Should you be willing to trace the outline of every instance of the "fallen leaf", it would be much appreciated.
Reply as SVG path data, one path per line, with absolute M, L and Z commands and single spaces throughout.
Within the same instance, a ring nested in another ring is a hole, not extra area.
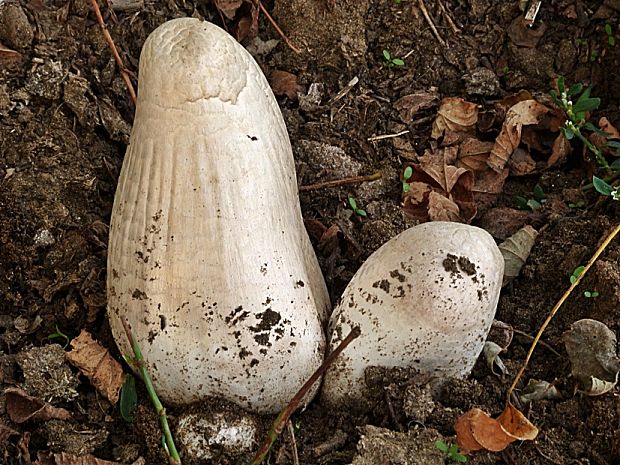
M 474 132 L 478 116 L 479 106 L 474 103 L 468 102 L 461 98 L 453 97 L 445 97 L 442 101 L 436 118 L 433 123 L 431 137 L 437 140 L 447 130 L 455 132 Z
M 292 100 L 297 100 L 298 96 L 299 87 L 297 83 L 297 76 L 285 71 L 275 70 L 270 73 L 269 82 L 273 92 L 277 96 L 285 95 Z
M 0 444 L 1 444 L 7 441 L 11 436 L 17 435 L 21 434 L 19 432 L 7 426 L 2 423 L 0 423 Z
M 522 440 L 531 440 L 535 439 L 538 433 L 538 428 L 535 427 L 520 411 L 510 404 L 508 404 L 497 420 L 504 431 L 506 433 L 515 439 Z
M 572 150 L 570 143 L 561 132 L 556 138 L 553 144 L 552 148 L 552 152 L 550 156 L 547 161 L 547 166 L 551 166 L 563 163 L 568 155 Z
M 483 355 L 487 364 L 487 366 L 492 373 L 499 376 L 503 376 L 508 374 L 508 371 L 503 362 L 499 356 L 499 354 L 506 350 L 494 342 L 490 341 L 485 341 L 483 348 Z M 499 370 L 499 374 L 495 370 L 495 365 Z
M 488 161 L 488 165 L 495 171 L 498 172 L 502 170 L 521 141 L 521 132 L 524 125 L 536 124 L 541 116 L 550 111 L 547 107 L 539 103 L 535 100 L 524 100 L 511 107 L 508 111 L 501 131 L 496 140 Z
M 538 233 L 532 226 L 526 225 L 511 236 L 498 246 L 504 259 L 504 273 L 502 286 L 504 286 L 518 276 L 523 265 L 525 264 L 537 237 Z
M 456 433 L 456 438 L 458 446 L 462 453 L 467 453 L 479 450 L 483 448 L 474 437 L 471 428 L 471 418 L 478 415 L 478 409 L 474 408 L 465 413 L 458 418 L 453 426 Z
M 258 24 L 259 10 L 255 3 L 245 0 L 239 8 L 235 16 L 238 18 L 237 24 L 233 28 L 233 34 L 239 43 L 243 41 L 247 38 L 250 39 L 255 38 L 258 33 Z
M 473 409 L 475 412 L 471 417 L 469 421 L 472 434 L 474 438 L 484 449 L 496 452 L 504 449 L 516 439 L 506 433 L 497 420 L 492 418 L 485 412 L 479 409 Z
M 545 399 L 553 400 L 562 398 L 556 387 L 547 381 L 541 380 L 530 379 L 525 387 L 521 391 L 519 398 L 522 403 L 526 404 L 530 402 Z
M 64 409 L 54 407 L 40 399 L 29 395 L 23 390 L 19 388 L 9 388 L 5 390 L 6 402 L 6 410 L 11 420 L 16 423 L 22 423 L 29 420 L 46 421 L 52 419 L 68 420 L 72 418 L 71 413 Z
M 615 153 L 615 148 L 611 149 L 607 146 L 607 142 L 610 140 L 617 142 L 620 140 L 620 134 L 616 128 L 612 125 L 606 117 L 599 118 L 598 126 L 605 134 L 601 134 L 596 132 L 592 132 L 589 136 L 589 140 L 597 147 L 607 154 Z
M 590 319 L 581 319 L 572 324 L 570 329 L 564 333 L 562 337 L 571 363 L 571 374 L 580 384 L 584 392 L 589 395 L 598 395 L 606 393 L 615 386 L 620 370 L 620 360 L 616 353 L 616 335 L 604 323 Z M 605 390 L 600 387 L 610 388 Z
M 463 141 L 459 147 L 457 159 L 458 159 L 457 166 L 469 169 L 475 172 L 484 170 L 488 168 L 487 163 L 486 163 L 494 144 L 493 142 L 487 142 L 481 141 L 475 138 L 468 138 Z
M 330 255 L 338 246 L 339 242 L 339 234 L 341 231 L 338 225 L 334 224 L 323 233 L 317 245 L 317 249 L 326 255 Z
M 448 198 L 435 192 L 431 191 L 428 198 L 428 216 L 431 221 L 438 221 L 459 222 L 461 221 L 460 212 L 458 205 Z
M 225 16 L 230 20 L 234 19 L 236 13 L 242 4 L 244 0 L 213 0 L 215 7 Z
M 0 63 L 8 63 L 16 61 L 21 58 L 21 54 L 18 52 L 7 47 L 0 43 Z
M 412 94 L 406 95 L 395 102 L 394 105 L 395 109 L 399 112 L 400 117 L 403 122 L 407 124 L 411 123 L 418 112 L 433 107 L 439 98 L 439 94 L 435 91 L 420 91 Z
M 523 176 L 532 173 L 536 168 L 536 162 L 530 155 L 527 151 L 520 147 L 517 147 L 512 154 L 508 162 L 509 169 L 511 174 L 515 176 Z
M 109 353 L 109 351 L 96 342 L 87 331 L 83 330 L 79 336 L 71 341 L 72 350 L 66 354 L 66 358 L 82 372 L 93 384 L 98 391 L 106 397 L 114 405 L 118 400 L 120 389 L 124 381 L 124 374 L 121 366 Z
M 490 169 L 475 173 L 475 183 L 472 191 L 477 194 L 479 193 L 490 194 L 497 194 L 502 192 L 505 181 L 509 174 L 509 169 L 507 168 L 502 171 L 496 172 Z M 478 195 L 474 198 L 478 199 Z

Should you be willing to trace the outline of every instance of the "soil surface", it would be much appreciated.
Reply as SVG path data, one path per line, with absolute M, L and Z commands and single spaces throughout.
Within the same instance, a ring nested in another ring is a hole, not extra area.
M 181 0 L 113 1 L 115 16 L 102 4 L 107 26 L 135 85 L 141 46 L 150 32 L 169 19 L 188 16 L 209 20 L 235 33 L 253 54 L 272 84 L 290 132 L 300 186 L 381 171 L 379 181 L 303 190 L 300 195 L 303 213 L 334 303 L 353 275 L 371 253 L 398 233 L 420 221 L 403 212 L 401 176 L 406 165 L 418 162 L 427 149 L 436 149 L 443 141 L 431 138 L 432 125 L 443 97 L 461 97 L 480 106 L 491 121 L 477 126 L 492 141 L 502 127 L 493 118 L 494 104 L 523 90 L 551 105 L 547 94 L 560 74 L 570 83 L 584 83 L 602 102 L 590 120 L 605 116 L 616 127 L 620 124 L 619 97 L 620 47 L 608 40 L 619 30 L 620 4 L 615 1 L 550 0 L 543 2 L 532 30 L 520 26 L 520 1 L 427 0 L 423 2 L 438 34 L 433 32 L 418 0 L 304 0 L 265 2 L 266 8 L 301 53 L 297 54 L 284 44 L 262 13 L 253 29 L 254 2 Z M 137 408 L 131 423 L 64 357 L 68 341 L 86 330 L 120 362 L 106 318 L 106 268 L 107 238 L 113 199 L 135 109 L 88 0 L 0 0 L 0 207 L 0 463 L 78 463 L 72 456 L 90 456 L 122 463 L 166 464 L 157 417 L 140 382 Z M 498 194 L 475 195 L 475 216 L 470 223 L 485 228 L 500 242 L 528 223 L 540 232 L 520 274 L 502 290 L 496 319 L 515 329 L 514 337 L 501 356 L 508 374 L 496 376 L 481 358 L 469 379 L 432 382 L 406 370 L 373 370 L 366 381 L 375 395 L 372 410 L 358 415 L 323 408 L 317 400 L 293 417 L 292 425 L 275 445 L 268 459 L 273 464 L 387 464 L 450 463 L 435 447 L 435 440 L 454 441 L 454 421 L 466 410 L 478 406 L 495 417 L 502 411 L 506 392 L 542 322 L 569 285 L 574 268 L 587 262 L 620 219 L 620 204 L 584 187 L 598 167 L 580 142 L 574 141 L 566 158 L 547 167 L 548 150 L 531 149 L 532 170 L 517 176 L 513 170 Z M 540 431 L 535 441 L 517 441 L 501 452 L 477 452 L 467 458 L 470 464 L 583 464 L 610 465 L 620 463 L 620 400 L 617 386 L 601 396 L 585 396 L 573 378 L 562 336 L 577 319 L 592 318 L 620 333 L 620 241 L 614 240 L 552 320 L 532 358 L 520 388 L 530 379 L 546 380 L 556 387 L 560 396 L 518 405 Z M 223 418 L 256 429 L 247 452 L 234 456 L 215 446 L 201 463 L 248 463 L 272 418 L 255 419 L 233 406 L 209 402 L 185 410 Z M 66 411 L 17 419 L 8 412 L 14 402 L 25 402 L 32 414 L 47 404 Z M 544 203 L 533 210 L 517 210 L 513 197 L 532 198 L 536 184 L 545 192 Z M 417 110 L 395 103 L 415 93 L 434 96 Z M 173 430 L 182 430 L 183 409 L 168 408 Z M 494 329 L 489 338 L 502 346 L 511 331 Z M 353 196 L 367 216 L 354 214 L 346 198 Z M 26 392 L 27 402 L 3 391 L 17 387 Z M 181 447 L 187 463 L 197 462 Z M 584 290 L 599 292 L 597 297 L 585 297 Z

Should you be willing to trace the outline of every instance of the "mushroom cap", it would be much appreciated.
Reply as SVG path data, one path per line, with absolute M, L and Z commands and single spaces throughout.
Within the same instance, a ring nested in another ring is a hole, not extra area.
M 412 367 L 426 374 L 449 377 L 463 377 L 470 373 L 482 348 L 493 320 L 501 288 L 504 264 L 502 256 L 492 237 L 482 229 L 464 224 L 447 222 L 429 222 L 410 228 L 389 241 L 372 254 L 353 277 L 331 317 L 329 325 L 329 351 L 334 350 L 354 325 L 360 327 L 361 335 L 353 341 L 329 369 L 324 378 L 322 400 L 330 406 L 352 405 L 364 408 L 367 393 L 364 381 L 364 370 L 370 366 L 393 367 Z
M 325 345 L 323 327 L 330 305 L 323 277 L 302 221 L 292 152 L 285 124 L 267 81 L 250 54 L 220 27 L 195 19 L 182 17 L 163 24 L 146 39 L 140 60 L 139 93 L 134 124 L 119 181 L 111 219 L 108 258 L 108 314 L 113 335 L 122 353 L 130 353 L 121 321 L 127 319 L 141 347 L 158 394 L 168 404 L 186 404 L 212 396 L 222 397 L 257 413 L 273 413 L 281 409 L 322 362 Z

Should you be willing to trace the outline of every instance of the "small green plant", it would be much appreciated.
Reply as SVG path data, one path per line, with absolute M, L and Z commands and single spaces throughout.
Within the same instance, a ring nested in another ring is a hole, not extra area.
M 583 266 L 578 266 L 573 272 L 569 279 L 571 284 L 574 284 L 579 276 L 582 274 L 585 267 Z M 584 291 L 584 296 L 587 298 L 595 298 L 599 296 L 599 293 L 596 291 Z
M 137 393 L 135 383 L 135 378 L 129 374 L 125 376 L 125 380 L 120 392 L 120 401 L 119 405 L 121 417 L 128 422 L 133 422 L 133 414 L 138 402 Z
M 404 66 L 405 63 L 403 59 L 394 57 L 391 54 L 388 50 L 383 50 L 382 54 L 385 62 L 384 65 L 388 67 L 389 68 L 396 66 Z
M 348 203 L 351 208 L 356 215 L 362 217 L 366 217 L 367 215 L 366 211 L 358 207 L 357 201 L 354 197 L 349 195 L 348 198 Z
M 590 61 L 592 62 L 596 62 L 599 56 L 599 54 L 597 50 L 591 50 L 590 57 Z
M 401 4 L 402 0 L 393 0 L 394 2 L 394 4 L 399 5 Z
M 586 204 L 584 200 L 579 200 L 577 201 L 568 203 L 568 207 L 573 209 L 577 209 L 584 208 Z
M 437 440 L 435 443 L 435 446 L 438 450 L 447 455 L 447 465 L 454 465 L 459 463 L 463 463 L 467 462 L 467 457 L 459 451 L 458 445 L 454 444 L 449 444 L 441 440 Z
M 413 170 L 411 166 L 407 166 L 404 171 L 402 176 L 403 180 L 402 181 L 402 191 L 405 193 L 409 192 L 410 189 L 409 178 L 410 180 L 413 174 Z
M 55 327 L 56 331 L 55 332 L 48 335 L 46 339 L 51 340 L 59 338 L 64 339 L 65 343 L 63 347 L 66 348 L 70 342 L 70 338 L 65 334 L 61 331 L 59 329 L 57 325 Z
M 533 211 L 540 209 L 542 206 L 542 204 L 546 202 L 546 195 L 543 190 L 541 186 L 537 184 L 533 190 L 533 198 L 529 199 L 523 196 L 515 196 L 513 200 L 515 204 L 518 209 L 525 210 L 529 209 Z
M 611 25 L 607 23 L 604 27 L 605 32 L 607 37 L 607 41 L 608 45 L 613 46 L 615 46 L 616 42 L 612 27 Z

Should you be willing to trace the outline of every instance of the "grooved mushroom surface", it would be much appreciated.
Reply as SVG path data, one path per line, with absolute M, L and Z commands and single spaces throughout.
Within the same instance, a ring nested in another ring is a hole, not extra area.
M 364 369 L 370 366 L 395 367 L 412 367 L 430 375 L 464 377 L 470 372 L 482 348 L 494 316 L 501 287 L 504 263 L 501 254 L 492 237 L 482 229 L 457 223 L 433 222 L 410 228 L 389 241 L 376 251 L 361 267 L 351 280 L 331 318 L 329 327 L 330 337 L 329 349 L 334 350 L 353 326 L 360 326 L 361 334 L 343 353 L 329 369 L 324 379 L 322 398 L 329 405 L 363 405 L 365 400 Z
M 328 317 L 329 301 L 323 278 L 302 221 L 291 148 L 283 118 L 264 76 L 250 55 L 229 34 L 207 22 L 185 18 L 169 21 L 154 31 L 144 44 L 140 60 L 139 93 L 134 125 L 119 181 L 111 221 L 108 260 L 108 312 L 112 332 L 122 352 L 130 353 L 121 322 L 126 317 L 140 344 L 159 395 L 168 403 L 186 403 L 218 395 L 257 412 L 277 412 L 323 361 L 324 337 L 321 323 Z

